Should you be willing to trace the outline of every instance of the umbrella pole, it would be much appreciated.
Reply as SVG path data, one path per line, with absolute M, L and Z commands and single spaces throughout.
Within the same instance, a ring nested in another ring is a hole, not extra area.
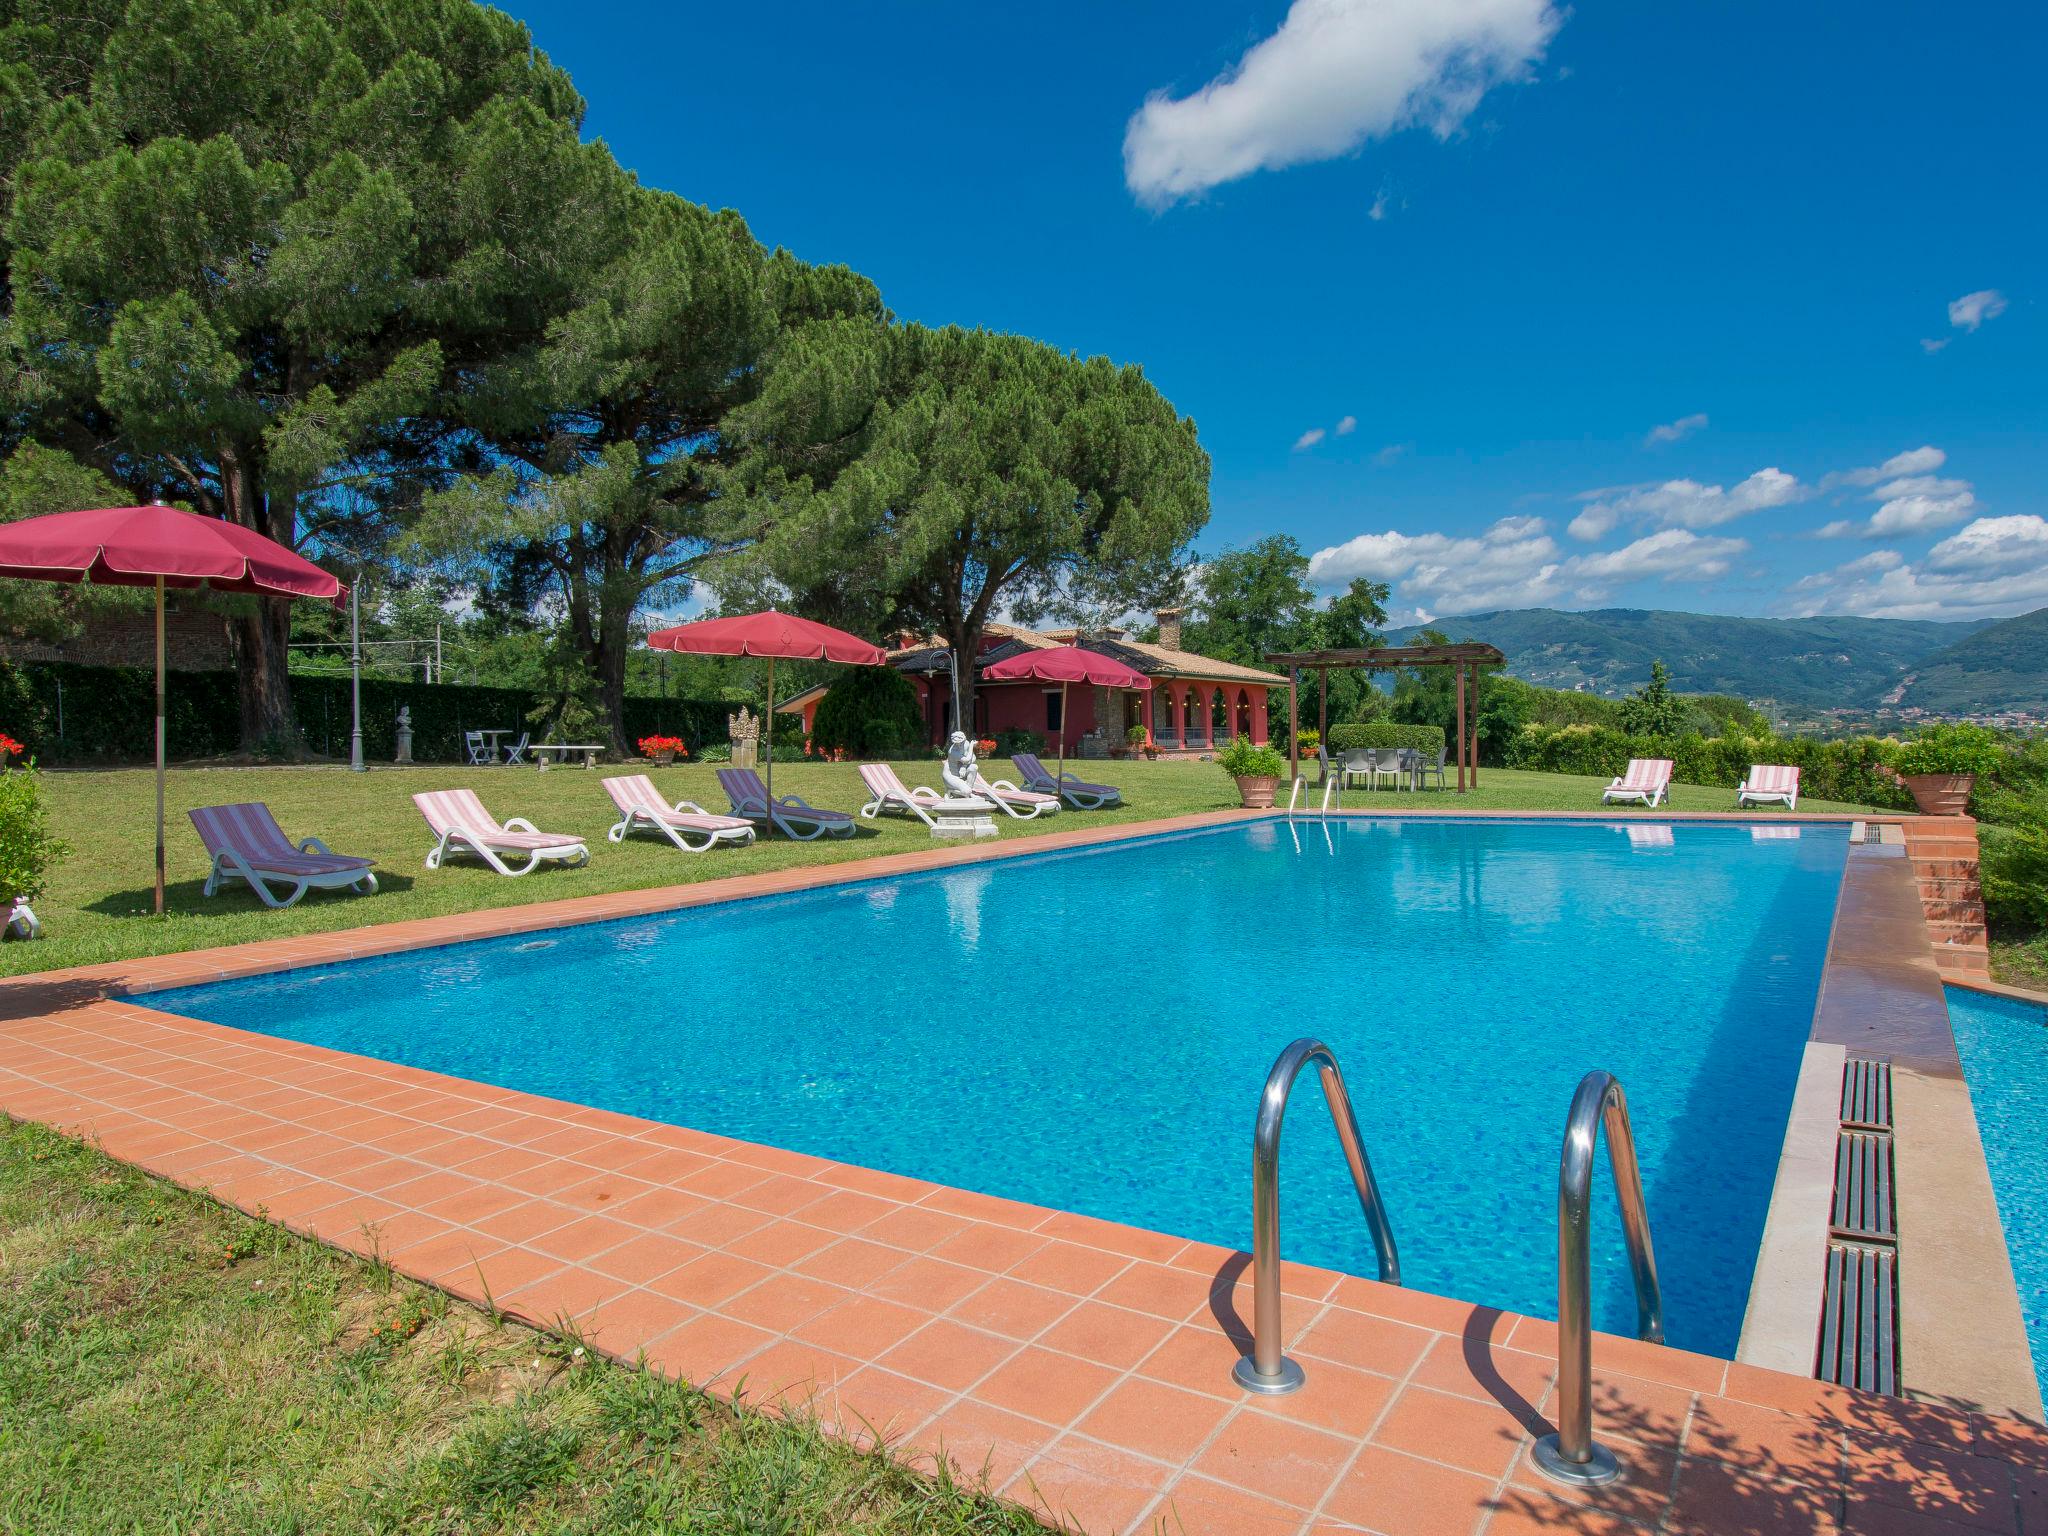
M 767 712 L 762 723 L 762 736 L 764 760 L 766 768 L 766 783 L 771 812 L 773 804 L 773 752 L 772 743 L 775 688 L 774 683 L 774 658 L 771 654 L 767 659 Z
M 1067 684 L 1063 679 L 1061 691 L 1061 703 L 1058 749 L 1058 765 L 1055 778 L 1064 779 L 1064 741 L 1068 731 L 1067 708 Z
M 156 675 L 155 714 L 155 822 L 154 908 L 156 915 L 163 916 L 165 903 L 165 767 L 166 745 L 166 693 L 165 588 L 163 576 L 158 575 L 155 582 L 155 653 Z

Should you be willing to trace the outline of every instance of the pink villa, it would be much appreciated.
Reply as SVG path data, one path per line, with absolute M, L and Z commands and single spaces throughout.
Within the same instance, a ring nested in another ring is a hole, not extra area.
M 1011 729 L 1041 733 L 1052 747 L 1061 736 L 1068 756 L 1100 756 L 1127 743 L 1131 727 L 1143 727 L 1147 742 L 1165 755 L 1197 756 L 1242 735 L 1260 744 L 1268 740 L 1268 697 L 1288 686 L 1286 677 L 1180 649 L 1182 609 L 1159 609 L 1159 642 L 1140 642 L 1122 628 L 1034 630 L 991 622 L 974 665 L 979 669 L 1024 651 L 1074 645 L 1110 656 L 1153 680 L 1150 691 L 1070 687 L 1063 720 L 1060 688 L 1034 681 L 975 683 L 972 735 L 986 739 Z M 951 728 L 951 660 L 949 650 L 935 639 L 922 639 L 892 649 L 889 661 L 916 684 L 934 746 L 942 744 Z M 808 733 L 823 684 L 791 697 L 777 709 L 800 715 Z

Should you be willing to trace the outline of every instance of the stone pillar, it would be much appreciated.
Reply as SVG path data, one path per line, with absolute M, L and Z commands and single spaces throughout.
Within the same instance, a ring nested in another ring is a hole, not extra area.
M 1214 719 L 1215 690 L 1213 684 L 1203 683 L 1199 687 L 1200 710 L 1204 749 L 1211 749 L 1215 746 Z
M 1269 741 L 1268 715 L 1268 690 L 1263 687 L 1249 689 L 1252 733 L 1252 741 L 1257 745 L 1267 745 Z

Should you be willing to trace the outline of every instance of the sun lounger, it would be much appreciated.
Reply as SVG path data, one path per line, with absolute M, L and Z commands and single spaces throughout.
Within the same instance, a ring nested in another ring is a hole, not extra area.
M 1087 782 L 1070 773 L 1062 773 L 1057 779 L 1045 769 L 1037 756 L 1020 752 L 1011 758 L 1025 788 L 1040 794 L 1057 796 L 1078 809 L 1091 810 L 1121 803 L 1121 792 L 1115 787 Z
M 1737 791 L 1738 807 L 1770 803 L 1781 803 L 1789 810 L 1796 810 L 1801 771 L 1797 766 L 1774 765 L 1752 765 L 1747 778 Z
M 1613 780 L 1602 793 L 1602 804 L 1618 801 L 1633 801 L 1654 809 L 1667 798 L 1673 764 L 1671 760 L 1631 759 L 1624 775 Z
M 1033 819 L 1041 815 L 1057 814 L 1062 804 L 1058 795 L 1023 789 L 1006 780 L 991 781 L 977 771 L 974 782 L 976 793 L 993 802 L 1007 815 L 1015 819 Z
M 213 862 L 203 892 L 212 897 L 226 880 L 243 879 L 268 908 L 292 907 L 309 889 L 352 889 L 368 895 L 376 892 L 377 884 L 370 859 L 337 855 L 317 838 L 308 838 L 295 845 L 282 831 L 266 804 L 256 802 L 193 809 L 188 813 Z M 292 887 L 290 894 L 279 900 L 271 885 Z
M 859 808 L 858 814 L 865 819 L 873 820 L 884 811 L 901 811 L 916 817 L 930 826 L 936 826 L 929 808 L 940 803 L 944 797 L 937 791 L 926 786 L 907 787 L 893 768 L 885 763 L 866 763 L 859 766 L 859 772 L 870 793 L 871 799 Z
M 637 828 L 658 832 L 684 851 L 705 852 L 723 843 L 748 844 L 756 838 L 752 824 L 744 819 L 710 813 L 694 802 L 683 800 L 669 805 L 644 773 L 606 778 L 602 782 L 622 817 L 606 834 L 611 842 L 618 843 Z
M 590 859 L 584 840 L 570 835 L 540 833 L 528 819 L 515 817 L 501 824 L 488 813 L 472 789 L 457 789 L 415 794 L 412 798 L 439 840 L 425 860 L 427 869 L 438 869 L 450 853 L 473 853 L 499 874 L 514 877 L 529 873 L 542 862 L 561 862 L 579 866 Z M 526 855 L 526 863 L 515 870 L 499 854 Z
M 850 836 L 855 830 L 854 819 L 849 813 L 812 807 L 793 794 L 771 799 L 758 773 L 751 769 L 721 768 L 716 774 L 731 804 L 732 814 L 755 823 L 767 822 L 796 840 L 810 840 L 829 832 L 837 836 Z

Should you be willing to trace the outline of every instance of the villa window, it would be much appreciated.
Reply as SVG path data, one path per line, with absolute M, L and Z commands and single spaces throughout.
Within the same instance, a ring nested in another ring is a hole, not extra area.
M 1046 703 L 1046 731 L 1050 734 L 1057 734 L 1063 732 L 1063 694 L 1057 690 L 1047 690 L 1044 695 Z

